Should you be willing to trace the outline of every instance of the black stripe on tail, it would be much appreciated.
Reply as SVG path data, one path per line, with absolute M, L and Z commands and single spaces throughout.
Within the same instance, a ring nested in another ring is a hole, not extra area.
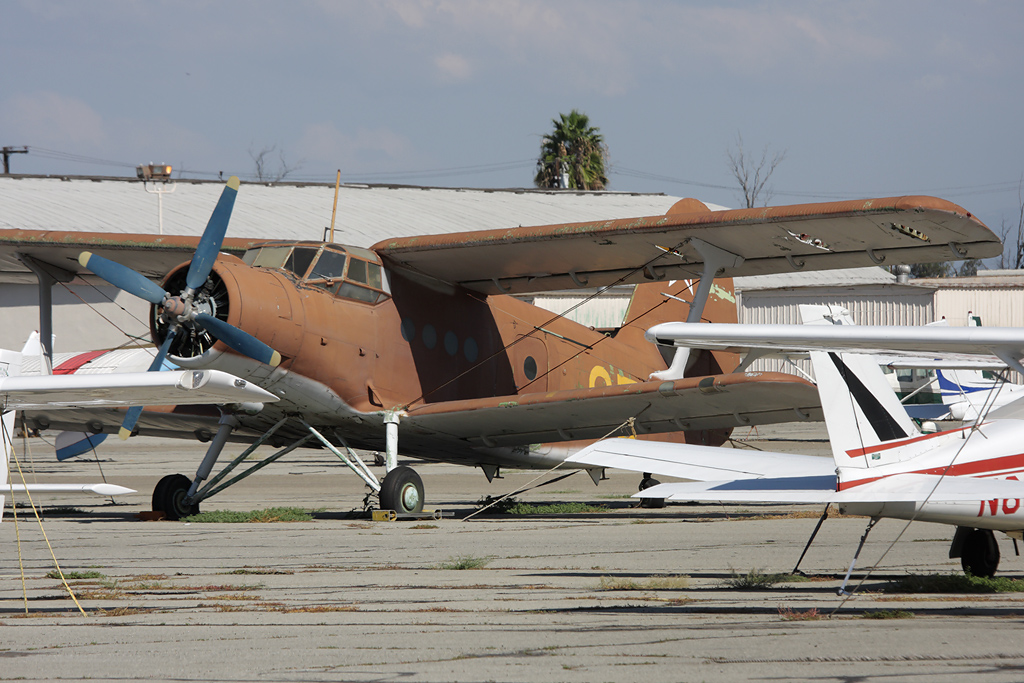
M 827 353 L 842 377 L 854 399 L 868 420 L 878 439 L 882 442 L 909 437 L 903 429 L 870 391 L 839 357 L 833 352 Z

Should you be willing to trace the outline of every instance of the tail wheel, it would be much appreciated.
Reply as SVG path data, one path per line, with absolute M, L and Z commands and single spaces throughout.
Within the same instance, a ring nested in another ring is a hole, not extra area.
M 644 508 L 661 508 L 665 507 L 665 498 L 641 498 L 640 506 Z M 639 490 L 643 491 L 647 489 L 660 484 L 659 480 L 652 478 L 649 474 L 645 474 L 639 485 Z
M 961 562 L 964 571 L 974 576 L 989 578 L 995 574 L 1000 560 L 1000 553 L 993 531 L 988 529 L 974 529 L 966 535 L 961 551 Z
M 156 512 L 163 512 L 168 520 L 176 520 L 199 513 L 199 503 L 194 503 L 187 505 L 183 502 L 192 483 L 190 479 L 180 474 L 174 474 L 163 477 L 155 487 L 152 499 L 152 509 Z
M 379 498 L 381 509 L 390 509 L 402 514 L 422 512 L 424 500 L 424 488 L 420 477 L 412 468 L 405 466 L 398 466 L 386 475 L 382 483 Z

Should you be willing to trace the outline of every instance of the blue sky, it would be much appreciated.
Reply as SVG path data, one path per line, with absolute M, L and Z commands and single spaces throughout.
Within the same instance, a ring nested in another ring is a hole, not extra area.
M 162 162 L 195 177 L 253 173 L 252 153 L 273 146 L 295 170 L 290 179 L 331 181 L 340 167 L 344 180 L 472 187 L 530 187 L 541 138 L 557 113 L 579 108 L 601 129 L 611 152 L 610 189 L 690 196 L 733 207 L 740 203 L 725 155 L 741 133 L 748 149 L 787 153 L 773 178 L 775 204 L 913 193 L 941 195 L 966 207 L 997 231 L 1004 220 L 1016 226 L 1019 184 L 1024 164 L 1024 2 L 746 2 L 466 0 L 173 2 L 113 0 L 0 3 L 4 35 L 0 48 L 0 145 L 29 145 L 31 153 L 12 157 L 12 171 L 27 173 L 133 175 L 136 163 Z

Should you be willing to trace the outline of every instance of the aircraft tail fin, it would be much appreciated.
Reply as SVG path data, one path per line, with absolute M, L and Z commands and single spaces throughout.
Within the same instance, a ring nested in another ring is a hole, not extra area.
M 873 356 L 865 354 L 815 351 L 810 354 L 834 457 L 836 464 L 845 467 L 874 467 L 892 462 L 898 449 L 875 449 L 883 443 L 917 437 L 921 433 L 900 402 Z M 801 305 L 800 311 L 805 324 L 852 324 L 847 311 L 833 307 Z
M 655 354 L 660 354 L 666 368 L 671 364 L 676 349 L 649 344 L 643 336 L 646 330 L 660 323 L 686 320 L 690 310 L 690 303 L 695 295 L 699 279 L 644 283 L 636 285 L 622 327 L 616 334 L 616 338 L 628 342 L 640 352 L 652 346 Z M 735 324 L 737 320 L 736 298 L 732 278 L 719 278 L 714 281 L 702 315 L 703 321 Z M 688 365 L 687 376 L 700 376 L 730 372 L 740 363 L 737 354 L 715 351 L 694 351 L 692 353 L 693 360 Z
M 936 369 L 940 393 L 943 403 L 948 405 L 967 400 L 972 393 L 991 391 L 994 387 L 996 382 L 985 378 L 980 372 L 973 370 L 946 370 Z

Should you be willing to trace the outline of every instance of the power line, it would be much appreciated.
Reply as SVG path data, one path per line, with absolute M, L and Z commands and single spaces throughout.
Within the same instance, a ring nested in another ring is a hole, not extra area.
M 923 195 L 940 194 L 949 197 L 1000 193 L 1019 190 L 1020 180 L 975 185 L 951 186 L 900 191 L 901 195 Z M 650 173 L 615 165 L 610 171 L 611 174 L 676 184 L 733 191 L 739 191 L 739 187 L 706 183 Z M 874 192 L 823 191 L 773 190 L 772 196 L 786 196 L 798 198 L 839 199 L 858 198 L 883 194 L 894 194 L 890 189 L 882 193 Z

